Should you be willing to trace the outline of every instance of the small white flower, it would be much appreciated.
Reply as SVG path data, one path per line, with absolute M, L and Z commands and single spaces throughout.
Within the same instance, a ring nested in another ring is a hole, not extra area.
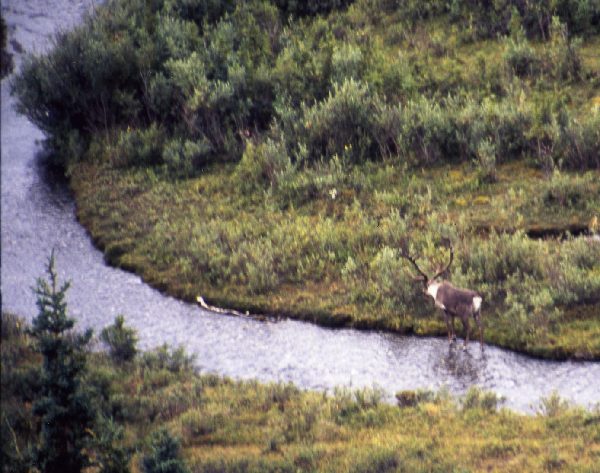
M 334 200 L 336 198 L 337 194 L 337 189 L 334 188 L 329 191 L 329 194 L 332 200 Z

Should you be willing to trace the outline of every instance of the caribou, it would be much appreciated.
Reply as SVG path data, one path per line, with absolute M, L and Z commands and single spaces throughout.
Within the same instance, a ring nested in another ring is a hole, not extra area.
M 437 281 L 450 267 L 453 261 L 454 253 L 452 245 L 449 244 L 450 258 L 445 267 L 440 267 L 433 277 L 429 277 L 418 265 L 415 258 L 409 254 L 405 247 L 401 248 L 400 256 L 410 262 L 419 275 L 412 278 L 423 283 L 425 294 L 432 297 L 436 307 L 443 310 L 450 343 L 457 339 L 454 328 L 454 317 L 460 317 L 465 333 L 464 349 L 466 349 L 469 339 L 469 319 L 473 317 L 479 329 L 480 347 L 483 351 L 483 327 L 481 319 L 481 306 L 483 299 L 481 295 L 475 291 L 456 287 L 446 280 Z

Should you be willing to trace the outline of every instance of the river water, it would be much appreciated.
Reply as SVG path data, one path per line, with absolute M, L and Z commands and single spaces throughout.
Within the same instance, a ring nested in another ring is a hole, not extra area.
M 263 322 L 214 314 L 163 295 L 142 283 L 139 277 L 107 266 L 85 231 L 76 221 L 74 202 L 63 177 L 45 168 L 42 150 L 38 142 L 43 136 L 40 130 L 15 112 L 7 78 L 1 82 L 1 275 L 2 309 L 17 313 L 30 320 L 36 315 L 35 297 L 31 289 L 37 277 L 42 275 L 51 249 L 55 249 L 58 271 L 62 280 L 73 280 L 67 298 L 70 313 L 79 328 L 90 327 L 97 333 L 120 313 L 125 315 L 127 323 L 138 331 L 141 348 L 148 349 L 165 343 L 182 347 L 196 355 L 200 370 L 238 378 L 290 382 L 307 389 L 330 390 L 337 386 L 356 388 L 379 387 L 391 400 L 396 390 L 446 387 L 451 393 L 462 394 L 473 384 L 506 397 L 506 407 L 525 412 L 535 412 L 541 399 L 555 391 L 566 399 L 583 406 L 593 406 L 600 402 L 600 363 L 541 361 L 490 346 L 482 354 L 475 342 L 466 352 L 449 346 L 445 339 L 407 337 L 386 333 L 324 328 L 296 321 Z M 18 68 L 22 58 L 21 49 L 40 53 L 50 48 L 54 32 L 74 26 L 94 4 L 89 0 L 3 0 L 2 13 L 9 26 L 9 42 Z

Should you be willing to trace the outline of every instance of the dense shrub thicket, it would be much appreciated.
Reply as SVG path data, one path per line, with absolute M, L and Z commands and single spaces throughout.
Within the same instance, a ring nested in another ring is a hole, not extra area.
M 254 0 L 249 2 L 192 0 L 132 1 L 111 0 L 75 31 L 58 35 L 55 48 L 46 56 L 30 56 L 12 85 L 22 111 L 45 132 L 63 164 L 83 159 L 102 159 L 118 166 L 162 166 L 175 176 L 191 176 L 211 161 L 240 160 L 248 141 L 281 140 L 293 164 L 337 157 L 353 162 L 388 159 L 415 164 L 472 160 L 480 164 L 483 174 L 493 181 L 495 163 L 530 155 L 545 167 L 595 168 L 599 166 L 598 113 L 574 117 L 555 85 L 598 78 L 598 72 L 584 71 L 573 34 L 594 33 L 599 26 L 600 6 L 592 0 L 553 2 L 395 2 L 380 0 L 306 2 Z M 410 44 L 418 36 L 406 20 L 438 15 L 460 23 L 468 19 L 476 37 L 507 35 L 503 66 L 489 71 L 482 59 L 479 72 L 469 79 L 455 69 L 440 78 L 430 64 L 430 55 L 453 54 L 439 37 L 432 36 L 426 51 L 391 59 L 385 45 L 358 30 L 357 26 L 376 28 L 384 11 L 407 26 L 399 35 Z M 349 10 L 326 17 L 317 15 L 344 7 Z M 528 38 L 543 39 L 542 47 L 532 47 Z

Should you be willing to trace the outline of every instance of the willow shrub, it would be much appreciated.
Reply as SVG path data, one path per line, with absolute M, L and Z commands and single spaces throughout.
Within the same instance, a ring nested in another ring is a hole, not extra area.
M 373 128 L 373 117 L 378 97 L 370 92 L 368 86 L 353 79 L 347 79 L 341 84 L 334 84 L 333 89 L 325 100 L 303 110 L 304 128 L 303 132 L 310 159 L 316 160 L 323 156 L 330 158 L 336 155 L 346 157 L 353 162 L 360 162 L 365 161 L 375 154 L 374 149 L 374 143 L 371 132 Z
M 285 18 L 290 15 L 297 16 L 312 16 L 325 14 L 332 11 L 346 8 L 356 0 L 306 0 L 302 1 L 292 0 L 274 0 L 275 5 L 280 9 Z
M 511 73 L 519 77 L 531 77 L 535 76 L 539 73 L 541 66 L 541 61 L 536 52 L 527 39 L 523 36 L 512 37 L 507 39 L 504 53 L 503 54 L 503 60 Z
M 193 175 L 197 169 L 201 169 L 211 157 L 213 149 L 211 144 L 205 136 L 197 140 L 193 140 L 177 138 L 173 138 L 165 144 L 162 150 L 162 160 L 172 175 L 177 176 L 188 177 Z
M 211 0 L 164 0 L 164 7 L 165 11 L 183 18 L 187 18 L 193 21 L 200 26 L 204 26 L 204 23 L 210 24 L 214 24 L 226 14 L 234 11 L 235 7 L 238 2 L 235 0 L 221 0 L 217 1 Z
M 596 178 L 590 171 L 586 174 L 573 176 L 555 171 L 550 178 L 542 183 L 539 196 L 544 205 L 553 210 L 559 210 L 562 208 L 580 208 L 585 211 L 589 200 L 592 183 Z
M 596 111 L 586 115 L 578 120 L 571 118 L 568 127 L 564 128 L 561 137 L 562 145 L 560 149 L 562 153 L 557 155 L 555 159 L 563 164 L 567 168 L 580 170 L 589 169 L 600 169 L 600 112 Z
M 388 310 L 403 314 L 412 313 L 416 315 L 423 314 L 417 308 L 424 306 L 423 301 L 422 286 L 413 280 L 413 276 L 409 271 L 405 261 L 398 256 L 397 250 L 386 246 L 378 252 L 369 264 L 369 284 L 373 292 L 374 299 Z
M 149 128 L 138 128 L 123 130 L 118 133 L 115 143 L 109 146 L 107 150 L 111 163 L 116 167 L 137 166 L 148 166 L 162 164 L 163 147 L 165 138 L 165 132 L 153 123 Z
M 597 303 L 600 299 L 600 243 L 583 238 L 571 238 L 562 244 L 560 253 L 557 258 L 557 266 L 547 268 L 548 276 L 553 288 L 553 298 L 557 303 L 565 305 L 576 303 Z
M 409 101 L 403 109 L 402 128 L 400 132 L 401 154 L 412 156 L 413 160 L 420 164 L 431 164 L 446 159 L 455 159 L 460 155 L 457 134 L 456 135 L 455 111 L 448 108 L 444 108 L 437 102 L 423 97 Z
M 503 58 L 510 73 L 519 77 L 526 77 L 541 80 L 546 76 L 563 81 L 572 81 L 581 79 L 583 74 L 582 61 L 579 52 L 580 40 L 573 40 L 569 35 L 566 25 L 557 17 L 553 17 L 549 32 L 550 40 L 546 48 L 538 52 L 532 47 L 522 31 L 507 38 Z
M 246 144 L 241 161 L 237 164 L 234 178 L 242 189 L 247 192 L 252 192 L 261 189 L 267 189 L 273 187 L 279 187 L 281 181 L 288 175 L 294 172 L 294 168 L 291 161 L 284 144 L 281 140 L 274 140 L 268 137 L 264 142 L 256 143 L 249 141 Z
M 110 15 L 106 7 L 100 7 L 94 18 L 87 18 L 81 26 L 71 31 L 58 34 L 54 40 L 54 47 L 48 54 L 41 56 L 27 56 L 20 72 L 11 85 L 18 99 L 18 110 L 25 115 L 48 136 L 50 146 L 59 151 L 55 156 L 63 165 L 69 160 L 79 160 L 87 148 L 91 133 L 109 130 L 118 124 L 135 125 L 146 122 L 144 104 L 139 99 L 143 90 L 141 68 L 152 68 L 152 61 L 161 59 L 147 35 L 139 34 L 145 27 L 146 13 L 153 14 L 151 7 L 140 1 L 128 2 L 112 2 L 110 4 Z

